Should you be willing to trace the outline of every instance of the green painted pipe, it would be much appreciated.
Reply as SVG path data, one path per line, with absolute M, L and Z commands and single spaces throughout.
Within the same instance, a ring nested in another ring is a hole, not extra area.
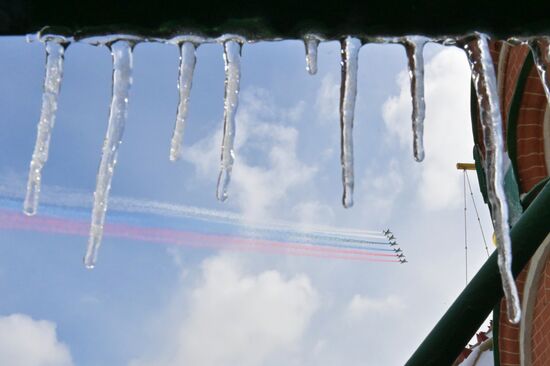
M 167 0 L 157 2 L 138 0 L 3 0 L 0 4 L 0 35 L 21 35 L 35 32 L 46 26 L 54 26 L 61 32 L 75 34 L 131 33 L 149 36 L 167 36 L 188 31 L 199 32 L 209 36 L 218 36 L 223 33 L 239 33 L 252 39 L 281 38 L 290 39 L 299 38 L 307 31 L 316 31 L 330 38 L 338 38 L 345 34 L 366 35 L 388 35 L 421 34 L 435 36 L 464 34 L 475 30 L 487 32 L 501 38 L 516 35 L 550 33 L 550 3 L 545 0 L 530 0 L 511 6 L 488 0 L 450 0 L 444 1 L 422 0 L 403 0 L 367 1 L 345 0 L 332 1 L 314 0 L 249 0 L 203 1 Z
M 450 365 L 454 362 L 468 342 L 503 296 L 497 262 L 497 256 L 495 251 L 455 301 L 405 365 L 410 366 L 439 366 Z M 519 274 L 543 241 L 550 232 L 550 184 L 547 183 L 511 230 L 513 261 L 512 269 L 515 277 Z

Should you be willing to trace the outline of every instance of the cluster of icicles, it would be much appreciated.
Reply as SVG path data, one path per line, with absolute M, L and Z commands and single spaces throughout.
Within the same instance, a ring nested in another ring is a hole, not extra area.
M 477 96 L 486 152 L 485 160 L 489 198 L 493 216 L 493 221 L 498 245 L 499 265 L 510 321 L 517 323 L 520 318 L 519 300 L 511 270 L 511 242 L 509 233 L 508 210 L 503 187 L 504 175 L 504 151 L 502 123 L 497 91 L 495 71 L 489 49 L 489 37 L 479 32 L 462 37 L 431 39 L 421 36 L 409 36 L 394 38 L 363 38 L 348 36 L 341 38 L 341 66 L 342 72 L 340 98 L 341 154 L 344 207 L 351 207 L 353 203 L 354 176 L 353 169 L 353 126 L 357 87 L 358 54 L 362 45 L 369 43 L 396 43 L 404 46 L 408 60 L 409 74 L 411 83 L 413 147 L 415 161 L 424 160 L 423 135 L 423 126 L 425 114 L 423 48 L 428 41 L 460 47 L 465 51 L 471 68 L 473 82 Z M 217 198 L 224 202 L 227 198 L 233 163 L 239 88 L 241 47 L 247 42 L 245 38 L 235 35 L 225 35 L 216 39 L 209 39 L 188 35 L 170 39 L 168 43 L 178 45 L 180 52 L 180 59 L 178 83 L 179 101 L 169 157 L 172 161 L 179 159 L 182 153 L 182 143 L 194 70 L 196 62 L 196 48 L 202 43 L 217 42 L 222 44 L 225 67 L 225 91 L 221 164 L 217 187 Z M 127 35 L 112 36 L 87 39 L 88 44 L 108 46 L 113 58 L 112 98 L 109 119 L 97 179 L 88 246 L 84 261 L 87 268 L 94 268 L 102 237 L 110 187 L 127 116 L 130 89 L 132 82 L 132 49 L 138 43 L 144 41 L 155 41 Z M 62 36 L 38 34 L 38 39 L 45 43 L 47 56 L 42 107 L 35 147 L 31 162 L 24 211 L 28 216 L 36 213 L 40 191 L 41 171 L 48 157 L 49 142 L 54 122 L 63 70 L 64 51 L 73 39 Z M 527 39 L 510 39 L 513 44 L 527 44 L 531 47 L 547 96 L 550 96 L 550 75 L 545 64 L 550 60 L 549 40 L 545 38 Z M 311 75 L 317 72 L 317 48 L 323 37 L 309 33 L 304 38 L 306 53 L 306 69 Z

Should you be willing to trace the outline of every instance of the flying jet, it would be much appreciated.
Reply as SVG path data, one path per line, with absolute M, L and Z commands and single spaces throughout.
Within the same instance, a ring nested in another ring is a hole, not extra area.
M 404 258 L 405 257 L 403 253 L 401 253 L 396 257 L 400 258 Z
M 394 246 L 397 245 L 397 242 L 394 240 L 390 241 L 389 244 L 390 246 Z
M 393 234 L 389 233 L 391 234 L 388 236 L 387 235 L 388 240 L 389 240 L 391 241 L 396 239 L 396 238 Z
M 389 228 L 385 230 L 383 230 L 383 233 L 385 236 L 389 236 L 387 235 L 391 234 L 391 232 Z
M 403 264 L 409 262 L 405 259 L 400 259 L 400 263 Z
M 401 248 L 396 248 L 398 249 L 393 249 L 395 253 L 399 253 L 403 251 L 402 250 Z

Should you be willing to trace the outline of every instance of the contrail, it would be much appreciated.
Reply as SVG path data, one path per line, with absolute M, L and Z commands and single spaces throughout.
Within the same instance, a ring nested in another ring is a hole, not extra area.
M 324 226 L 302 225 L 297 225 L 286 222 L 271 220 L 269 222 L 255 221 L 233 212 L 214 210 L 147 200 L 139 200 L 114 196 L 110 199 L 109 210 L 121 214 L 125 213 L 131 215 L 135 218 L 137 214 L 176 218 L 187 218 L 223 224 L 229 224 L 244 228 L 251 232 L 266 231 L 278 232 L 284 235 L 304 235 L 311 238 L 324 238 L 358 244 L 371 244 L 390 245 L 385 236 L 379 231 L 371 231 L 352 229 L 344 229 Z M 92 206 L 91 194 L 82 193 L 56 187 L 44 187 L 41 196 L 41 203 L 40 212 L 52 211 L 68 209 L 72 215 L 78 214 L 79 217 L 89 217 L 88 211 Z M 0 184 L 0 207 L 7 205 L 12 208 L 11 202 L 1 202 L 4 201 L 23 200 L 23 193 L 6 185 Z
M 197 247 L 220 248 L 239 250 L 268 251 L 293 255 L 308 255 L 335 258 L 399 262 L 388 240 L 381 232 L 318 226 L 301 226 L 280 221 L 252 221 L 234 212 L 222 211 L 131 198 L 113 197 L 110 202 L 109 223 L 105 228 L 105 234 L 109 236 L 153 242 Z M 18 214 L 23 198 L 23 193 L 0 183 L 0 228 L 8 229 L 29 230 L 75 235 L 85 235 L 89 230 L 89 210 L 92 204 L 91 195 L 54 187 L 44 188 L 38 217 L 31 218 Z
M 105 226 L 105 235 L 118 238 L 185 246 L 199 248 L 205 248 L 244 251 L 254 251 L 280 254 L 340 259 L 358 260 L 376 262 L 399 263 L 394 254 L 372 252 L 368 250 L 350 249 L 309 244 L 276 241 L 225 235 L 219 235 L 196 233 L 163 228 L 152 228 L 110 223 Z M 11 229 L 84 236 L 88 235 L 89 222 L 62 218 L 43 216 L 29 217 L 11 210 L 0 209 L 0 229 Z

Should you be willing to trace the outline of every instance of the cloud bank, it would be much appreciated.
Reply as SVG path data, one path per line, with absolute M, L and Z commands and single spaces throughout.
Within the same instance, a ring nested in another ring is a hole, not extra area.
M 35 320 L 24 314 L 13 314 L 8 316 L 0 317 L 0 365 L 6 365 L 29 366 L 72 366 L 73 364 L 70 352 L 66 345 L 57 339 L 56 329 L 56 325 L 50 321 L 40 320 Z
M 151 360 L 135 360 L 131 365 L 175 365 L 228 366 L 232 365 L 253 366 L 265 365 L 266 361 L 280 354 L 286 354 L 300 351 L 300 342 L 318 305 L 318 295 L 307 277 L 301 274 L 287 279 L 279 271 L 271 270 L 256 273 L 247 273 L 235 257 L 223 255 L 208 259 L 203 263 L 201 278 L 197 285 L 190 293 L 183 306 L 188 307 L 188 315 L 181 319 L 171 319 L 177 323 L 170 334 L 165 334 L 164 338 L 169 340 L 162 351 Z

